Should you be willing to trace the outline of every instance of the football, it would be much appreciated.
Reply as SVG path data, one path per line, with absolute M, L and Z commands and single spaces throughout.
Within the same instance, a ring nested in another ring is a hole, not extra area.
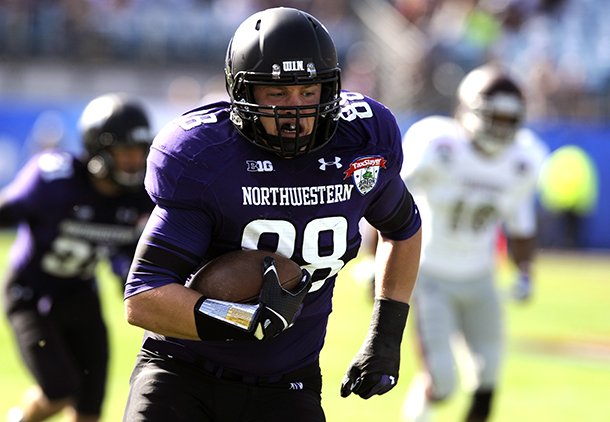
M 296 262 L 278 254 L 260 250 L 238 250 L 227 253 L 216 258 L 207 263 L 192 276 L 186 284 L 186 286 L 199 292 L 209 298 L 233 302 L 248 303 L 256 301 L 263 284 L 263 257 L 270 256 L 274 258 L 280 283 L 284 289 L 290 290 L 298 284 L 302 276 L 302 270 Z

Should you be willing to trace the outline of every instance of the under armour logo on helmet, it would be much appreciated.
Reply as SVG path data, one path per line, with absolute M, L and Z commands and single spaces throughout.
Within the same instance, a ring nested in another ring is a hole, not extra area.
M 342 164 L 340 163 L 341 159 L 340 157 L 335 156 L 333 161 L 327 161 L 323 158 L 321 158 L 317 161 L 321 164 L 319 168 L 320 170 L 325 171 L 327 166 L 334 166 L 338 169 L 342 167 Z

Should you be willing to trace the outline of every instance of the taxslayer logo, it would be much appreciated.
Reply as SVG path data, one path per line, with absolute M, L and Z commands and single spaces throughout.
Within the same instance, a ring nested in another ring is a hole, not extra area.
M 344 173 L 344 180 L 352 177 L 354 184 L 359 192 L 364 195 L 370 192 L 376 185 L 378 178 L 380 169 L 386 169 L 387 161 L 383 156 L 368 156 L 366 157 L 360 157 L 352 162 Z

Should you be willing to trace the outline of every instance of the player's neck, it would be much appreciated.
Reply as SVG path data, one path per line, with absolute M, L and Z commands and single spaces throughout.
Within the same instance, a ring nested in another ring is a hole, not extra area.
M 115 183 L 111 180 L 107 178 L 100 179 L 96 178 L 92 178 L 92 183 L 95 189 L 100 193 L 105 196 L 113 197 L 114 196 L 118 196 L 121 192 L 121 188 Z

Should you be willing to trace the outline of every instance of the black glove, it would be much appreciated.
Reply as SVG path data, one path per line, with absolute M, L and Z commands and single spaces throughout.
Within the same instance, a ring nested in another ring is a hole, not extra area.
M 264 257 L 264 277 L 263 286 L 259 295 L 259 303 L 261 307 L 258 316 L 258 322 L 255 332 L 255 337 L 260 340 L 264 340 L 275 337 L 283 331 L 291 326 L 300 312 L 304 298 L 309 291 L 312 283 L 310 274 L 306 270 L 302 270 L 302 278 L 298 285 L 291 291 L 284 290 L 279 281 L 274 259 L 270 257 Z
M 373 314 L 368 334 L 360 350 L 353 360 L 342 382 L 341 389 L 341 396 L 346 397 L 353 393 L 364 399 L 368 399 L 374 395 L 381 395 L 389 391 L 397 384 L 399 371 L 401 341 L 409 310 L 409 304 L 384 298 L 375 300 Z
M 284 290 L 279 281 L 274 259 L 270 257 L 265 257 L 263 263 L 263 283 L 257 304 L 244 304 L 201 297 L 194 307 L 195 321 L 199 337 L 203 340 L 223 341 L 238 340 L 251 340 L 255 338 L 259 340 L 265 340 L 275 337 L 284 330 L 291 326 L 300 311 L 304 297 L 308 293 L 312 283 L 310 275 L 306 270 L 302 269 L 302 277 L 298 285 L 291 291 Z

